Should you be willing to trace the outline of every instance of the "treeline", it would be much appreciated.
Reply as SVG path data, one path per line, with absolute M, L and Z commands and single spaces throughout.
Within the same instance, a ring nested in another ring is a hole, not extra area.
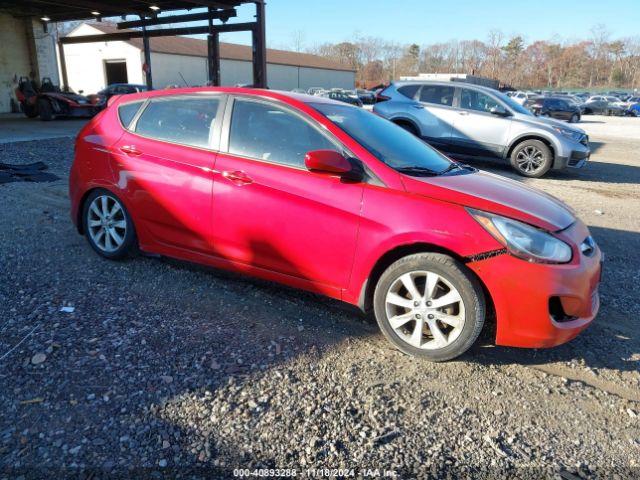
M 419 73 L 466 73 L 489 77 L 498 80 L 505 85 L 521 88 L 640 88 L 640 37 L 613 39 L 604 26 L 596 26 L 591 30 L 588 38 L 576 41 L 558 40 L 539 40 L 527 43 L 522 36 L 507 37 L 499 31 L 491 31 L 485 41 L 477 40 L 451 41 L 421 46 L 417 44 L 403 45 L 374 37 L 357 37 L 353 40 L 334 44 L 325 43 L 306 50 L 310 52 L 329 57 L 352 66 L 357 70 L 357 85 L 368 87 L 407 75 L 415 75 Z

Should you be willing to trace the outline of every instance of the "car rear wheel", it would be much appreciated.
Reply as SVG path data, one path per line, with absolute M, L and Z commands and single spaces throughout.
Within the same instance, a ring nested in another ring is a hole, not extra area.
M 553 156 L 549 147 L 541 141 L 537 140 L 526 140 L 517 145 L 513 150 L 511 154 L 511 166 L 521 175 L 532 178 L 540 178 L 552 167 Z
M 102 189 L 98 189 L 92 192 L 85 201 L 83 211 L 83 225 L 85 234 L 90 245 L 97 253 L 106 258 L 115 260 L 124 258 L 134 251 L 136 240 L 135 230 L 129 214 L 120 200 L 112 193 Z
M 53 119 L 53 110 L 51 104 L 48 100 L 40 98 L 37 103 L 38 107 L 38 113 L 42 121 L 49 121 Z
M 578 123 L 580 120 L 580 116 L 577 114 L 573 114 L 570 119 L 569 122 L 572 123 Z
M 389 266 L 379 279 L 374 294 L 374 309 L 377 322 L 385 337 L 397 348 L 404 353 L 434 361 L 445 361 L 460 356 L 470 348 L 478 337 L 483 327 L 485 315 L 485 301 L 483 291 L 477 280 L 463 265 L 447 255 L 432 253 L 421 253 L 404 257 Z

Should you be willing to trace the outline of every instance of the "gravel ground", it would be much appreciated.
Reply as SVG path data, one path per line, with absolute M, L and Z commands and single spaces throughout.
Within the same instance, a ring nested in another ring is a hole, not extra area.
M 640 214 L 640 119 L 614 119 L 616 123 L 584 123 L 594 142 L 595 153 L 586 169 L 556 173 L 530 183 L 567 201 L 589 225 L 607 255 L 601 312 L 596 323 L 571 343 L 551 350 L 523 350 L 497 347 L 482 341 L 460 360 L 435 365 L 404 356 L 389 347 L 371 320 L 334 301 L 271 284 L 167 259 L 140 257 L 123 263 L 101 260 L 69 223 L 66 184 L 74 144 L 70 138 L 0 145 L 0 162 L 45 161 L 62 180 L 54 183 L 12 183 L 0 188 L 0 478 L 230 478 L 233 468 L 292 468 L 298 476 L 320 476 L 313 468 L 352 468 L 355 476 L 364 476 L 370 469 L 404 478 L 638 478 L 640 474 L 640 294 Z M 637 136 L 617 138 L 618 121 Z M 481 167 L 512 176 L 506 167 L 486 164 Z M 608 122 L 613 119 L 590 116 L 587 122 Z

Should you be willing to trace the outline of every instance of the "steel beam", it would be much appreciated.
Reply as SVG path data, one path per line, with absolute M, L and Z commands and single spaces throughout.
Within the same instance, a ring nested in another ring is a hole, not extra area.
M 60 40 L 64 44 L 75 44 L 114 41 L 125 41 L 134 38 L 143 38 L 143 31 L 133 30 L 114 33 L 65 37 Z M 167 29 L 151 30 L 147 30 L 146 36 L 150 38 L 156 37 L 185 35 L 208 34 L 210 30 L 208 26 L 198 26 L 194 27 L 182 27 Z M 220 33 L 247 31 L 253 31 L 256 24 L 255 22 L 242 23 L 213 26 L 213 31 Z
M 267 88 L 266 46 L 265 21 L 265 5 L 263 1 L 256 1 L 256 18 L 255 27 L 252 31 L 253 70 L 253 86 L 257 88 Z
M 178 23 L 215 19 L 220 19 L 224 21 L 237 16 L 237 11 L 234 9 L 225 9 L 227 10 L 193 13 L 194 14 L 174 15 L 140 20 L 120 22 L 116 25 L 118 29 L 125 29 L 136 28 L 146 26 L 152 26 L 165 24 Z

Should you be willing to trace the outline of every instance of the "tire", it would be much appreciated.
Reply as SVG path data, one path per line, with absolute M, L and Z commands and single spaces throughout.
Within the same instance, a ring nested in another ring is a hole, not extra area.
M 41 121 L 49 121 L 53 119 L 53 109 L 51 104 L 48 100 L 44 99 L 39 99 L 37 102 L 38 107 L 38 111 Z
M 484 325 L 485 313 L 485 300 L 482 288 L 477 279 L 458 261 L 446 255 L 434 253 L 420 253 L 403 257 L 388 267 L 378 280 L 374 293 L 374 309 L 377 322 L 383 334 L 394 347 L 406 354 L 437 362 L 450 360 L 464 354 L 476 341 Z M 416 289 L 412 296 L 405 286 L 408 278 Z M 427 278 L 436 280 L 431 280 L 433 294 L 427 294 Z M 448 299 L 460 299 L 448 304 L 444 299 L 446 295 Z M 435 307 L 438 300 L 445 302 L 441 307 Z M 406 303 L 407 307 L 398 305 L 394 302 Z M 446 322 L 456 323 L 457 327 Z
M 37 105 L 26 104 L 28 103 L 24 102 L 22 104 L 22 109 L 25 114 L 28 118 L 34 118 L 38 116 L 38 110 L 36 106 Z
M 570 119 L 569 122 L 570 123 L 578 123 L 580 120 L 580 116 L 577 114 L 573 114 Z
M 129 214 L 121 200 L 114 194 L 104 189 L 96 189 L 89 194 L 84 203 L 82 213 L 83 231 L 91 248 L 103 257 L 112 260 L 117 260 L 125 258 L 133 254 L 137 249 L 137 240 L 134 225 Z M 99 226 L 94 222 L 100 222 Z
M 394 123 L 402 128 L 415 136 L 419 137 L 419 133 L 416 128 L 410 123 L 404 121 L 400 121 L 398 122 L 394 122 Z
M 552 165 L 553 161 L 553 155 L 551 150 L 544 142 L 537 140 L 525 140 L 515 146 L 511 153 L 510 162 L 512 166 L 520 175 L 531 178 L 540 178 L 548 172 Z

